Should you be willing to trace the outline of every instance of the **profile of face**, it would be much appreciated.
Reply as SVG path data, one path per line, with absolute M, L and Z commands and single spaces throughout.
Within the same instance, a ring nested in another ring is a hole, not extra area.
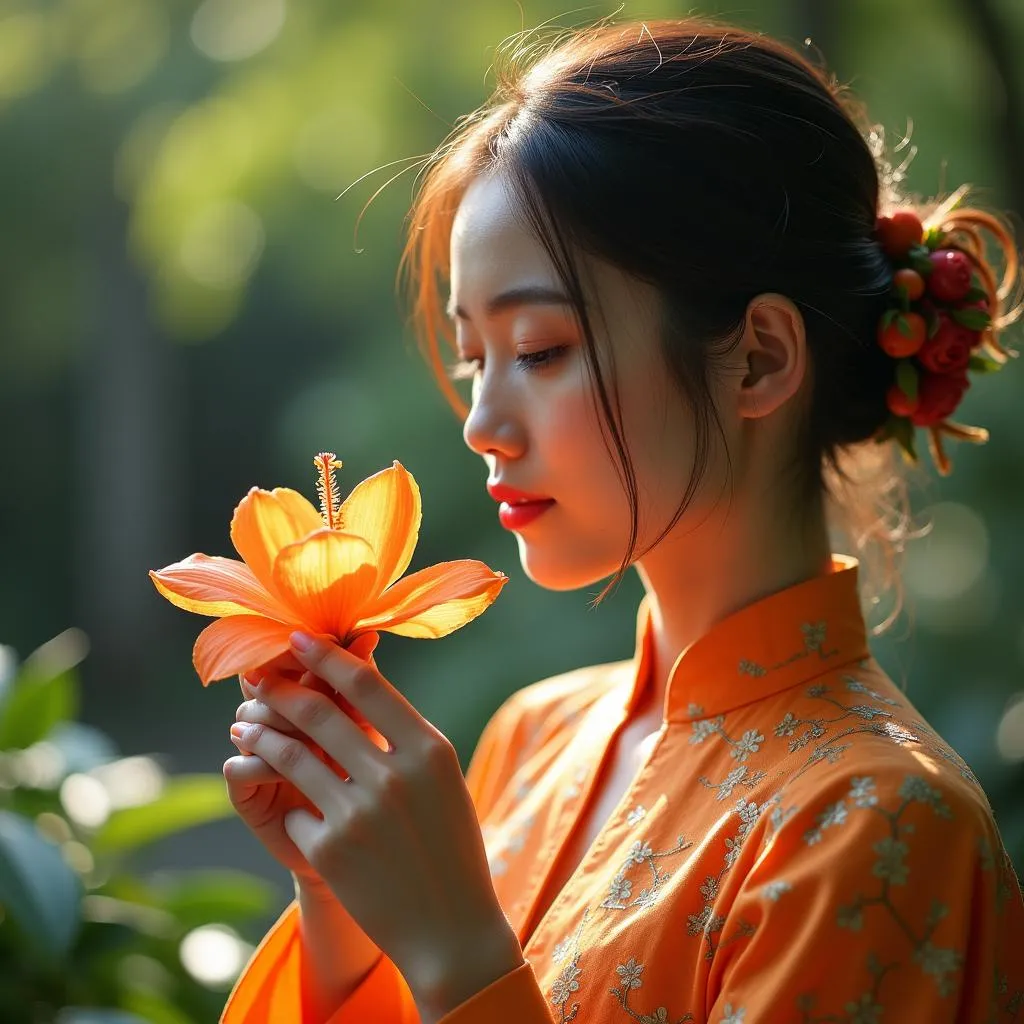
M 586 359 L 584 334 L 571 304 L 552 295 L 500 302 L 494 300 L 521 289 L 565 295 L 552 262 L 516 204 L 506 180 L 494 173 L 476 178 L 463 196 L 454 221 L 450 244 L 451 300 L 460 357 L 473 364 L 472 401 L 463 432 L 465 443 L 486 461 L 489 481 L 555 501 L 544 513 L 515 529 L 523 569 L 534 582 L 553 590 L 581 589 L 616 573 L 630 542 L 630 503 Z M 737 511 L 736 492 L 745 482 L 746 428 L 753 407 L 759 417 L 779 403 L 769 387 L 759 403 L 743 391 L 766 390 L 759 380 L 778 368 L 760 357 L 757 332 L 747 332 L 728 363 L 712 379 L 712 395 L 725 436 L 712 429 L 710 458 L 693 501 L 667 536 L 650 552 L 643 554 L 670 522 L 684 495 L 694 467 L 694 415 L 662 355 L 658 296 L 653 287 L 590 255 L 577 254 L 603 377 L 613 403 L 618 395 L 621 431 L 635 473 L 639 512 L 637 551 L 641 562 L 669 551 L 677 565 L 702 556 L 702 550 Z M 780 377 L 794 375 L 792 366 L 770 383 L 778 393 Z

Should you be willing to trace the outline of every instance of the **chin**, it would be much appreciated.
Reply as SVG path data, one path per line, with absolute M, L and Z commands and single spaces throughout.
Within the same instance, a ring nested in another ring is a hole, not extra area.
M 591 586 L 613 576 L 619 567 L 621 561 L 584 556 L 584 552 L 578 552 L 579 557 L 572 557 L 577 553 L 564 550 L 556 552 L 538 550 L 536 545 L 532 545 L 521 536 L 517 536 L 521 564 L 527 577 L 537 585 L 552 591 L 569 591 Z

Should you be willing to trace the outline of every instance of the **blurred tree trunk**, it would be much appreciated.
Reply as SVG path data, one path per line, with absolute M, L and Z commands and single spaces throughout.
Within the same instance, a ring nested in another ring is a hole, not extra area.
M 153 677 L 152 651 L 168 649 L 164 641 L 170 620 L 146 573 L 176 558 L 168 553 L 182 533 L 174 511 L 186 507 L 180 500 L 180 454 L 174 447 L 183 435 L 176 391 L 172 347 L 156 333 L 146 313 L 145 281 L 126 251 L 127 209 L 112 197 L 91 206 L 83 216 L 81 236 L 84 254 L 80 264 L 88 269 L 81 291 L 82 331 L 78 372 L 75 434 L 76 496 L 73 507 L 76 524 L 75 616 L 91 639 L 91 654 L 83 666 L 86 718 L 107 727 L 125 746 L 132 723 L 146 714 L 143 692 L 147 677 Z
M 1015 54 L 1014 42 L 1006 26 L 1002 25 L 992 0 L 958 0 L 965 21 L 972 27 L 988 58 L 992 71 L 999 81 L 1002 93 L 994 98 L 991 112 L 994 149 L 1002 163 L 1009 203 L 1019 216 L 1024 216 L 1024 80 L 1019 53 Z

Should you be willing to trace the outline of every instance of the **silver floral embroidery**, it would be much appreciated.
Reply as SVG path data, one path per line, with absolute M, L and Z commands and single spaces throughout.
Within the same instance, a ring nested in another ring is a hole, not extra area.
M 736 787 L 742 785 L 751 788 L 763 780 L 767 776 L 764 772 L 759 770 L 751 771 L 747 765 L 741 765 L 731 769 L 723 781 L 716 784 L 704 776 L 699 777 L 699 782 L 707 788 L 716 790 L 716 800 L 720 801 L 729 798 Z
M 805 831 L 803 838 L 807 845 L 813 845 L 821 841 L 824 830 L 831 827 L 841 825 L 846 821 L 847 811 L 844 802 L 840 800 L 828 806 L 816 816 L 816 827 Z
M 564 791 L 563 795 L 565 799 L 573 799 L 579 795 L 581 791 L 580 787 L 589 775 L 590 769 L 588 765 L 584 764 L 577 767 L 573 776 L 570 784 Z
M 580 939 L 591 910 L 587 908 L 584 912 L 577 927 L 571 935 L 554 947 L 551 958 L 557 963 L 563 963 L 563 967 L 552 984 L 549 994 L 552 1005 L 559 1011 L 558 1024 L 566 1024 L 576 1019 L 581 1004 L 574 1002 L 567 1013 L 566 1004 L 580 988 L 579 980 L 582 974 L 579 962 L 581 956 Z
M 733 739 L 724 729 L 725 717 L 720 715 L 713 718 L 692 721 L 692 734 L 688 740 L 691 745 L 700 744 L 712 736 L 717 735 L 730 746 L 730 755 L 741 763 L 746 762 L 750 755 L 757 752 L 766 739 L 757 729 L 747 729 L 739 739 Z
M 824 648 L 827 631 L 827 623 L 823 621 L 812 623 L 803 623 L 800 627 L 803 640 L 803 647 L 780 662 L 768 667 L 749 659 L 740 659 L 737 668 L 739 674 L 758 678 L 783 668 L 812 654 L 817 654 L 822 661 L 839 654 L 838 648 L 827 652 Z
M 905 859 L 908 849 L 907 844 L 891 836 L 887 836 L 872 845 L 872 849 L 879 855 L 872 869 L 873 875 L 886 880 L 895 885 L 905 885 L 909 872 Z
M 872 895 L 859 893 L 851 904 L 837 908 L 836 922 L 839 927 L 855 931 L 862 930 L 865 910 L 878 906 L 890 915 L 913 946 L 913 959 L 927 975 L 933 977 L 940 994 L 946 996 L 956 990 L 955 974 L 962 964 L 962 955 L 955 950 L 933 945 L 932 938 L 939 924 L 948 914 L 948 906 L 939 900 L 933 900 L 922 932 L 916 931 L 893 901 L 893 888 L 908 885 L 910 870 L 906 860 L 910 848 L 904 838 L 914 833 L 913 825 L 901 821 L 908 807 L 915 803 L 927 805 L 938 818 L 951 819 L 952 813 L 940 790 L 918 775 L 907 775 L 897 792 L 901 802 L 895 810 L 887 810 L 877 800 L 873 778 L 867 777 L 852 777 L 849 797 L 860 811 L 879 815 L 887 822 L 889 834 L 871 844 L 876 857 L 871 874 L 880 880 L 880 890 Z M 847 814 L 843 800 L 830 805 L 816 817 L 817 825 L 803 836 L 808 843 L 821 841 L 824 828 L 845 822 Z M 837 815 L 840 805 L 844 810 Z
M 784 880 L 777 880 L 764 884 L 762 892 L 766 899 L 772 902 L 778 902 L 781 896 L 792 890 L 792 885 Z
M 675 847 L 660 853 L 655 853 L 647 841 L 634 841 L 624 861 L 608 885 L 607 894 L 600 904 L 604 909 L 624 910 L 634 907 L 648 908 L 655 903 L 665 882 L 672 878 L 671 873 L 660 870 L 656 861 L 662 858 L 675 855 L 692 846 L 692 842 L 686 841 L 683 836 L 678 836 Z M 633 898 L 634 881 L 627 877 L 627 872 L 636 865 L 642 865 L 646 863 L 652 873 L 651 886 L 643 889 Z
M 537 820 L 537 813 L 532 813 L 521 820 L 514 832 L 506 838 L 505 842 L 501 845 L 493 830 L 489 827 L 485 830 L 481 830 L 488 858 L 488 863 L 492 877 L 498 877 L 505 874 L 508 869 L 508 860 L 505 855 L 521 852 L 530 833 Z
M 706 944 L 705 959 L 710 961 L 725 942 L 732 942 L 754 933 L 754 926 L 742 919 L 737 922 L 736 931 L 727 939 L 716 941 L 716 937 L 722 930 L 725 924 L 725 917 L 715 913 L 714 902 L 720 891 L 721 880 L 738 858 L 743 845 L 770 801 L 760 804 L 740 797 L 733 808 L 740 821 L 735 835 L 725 838 L 725 853 L 722 867 L 717 876 L 710 875 L 705 878 L 699 889 L 705 905 L 698 913 L 689 914 L 687 918 L 687 934 L 692 937 L 702 936 Z
M 847 690 L 851 692 L 867 694 L 875 700 L 887 705 L 897 707 L 902 706 L 899 702 L 880 693 L 868 687 L 862 682 L 851 676 L 843 676 L 842 678 L 846 685 Z
M 952 994 L 956 988 L 956 982 L 949 976 L 959 970 L 963 960 L 962 955 L 952 949 L 935 947 L 929 941 L 925 941 L 914 951 L 914 961 L 920 965 L 924 973 L 934 977 L 940 994 L 946 996 Z
M 867 956 L 867 968 L 873 979 L 871 989 L 861 994 L 858 999 L 847 1001 L 844 1005 L 844 1011 L 849 1016 L 841 1018 L 831 1014 L 820 1016 L 810 1016 L 817 998 L 811 994 L 803 994 L 797 1001 L 797 1007 L 802 1010 L 804 1024 L 822 1024 L 840 1021 L 844 1024 L 882 1024 L 883 1007 L 879 1001 L 879 992 L 885 974 L 897 966 L 897 964 L 881 965 L 873 953 Z
M 721 1024 L 743 1024 L 746 1014 L 746 1010 L 742 1007 L 733 1008 L 732 1003 L 726 1003 L 723 1011 L 724 1015 L 721 1020 Z
M 749 729 L 744 732 L 740 738 L 735 744 L 731 752 L 732 757 L 741 762 L 745 761 L 751 753 L 757 753 L 765 739 L 764 735 L 759 732 L 755 729 Z
M 659 1006 L 651 1013 L 639 1013 L 629 1005 L 629 999 L 632 992 L 641 988 L 644 965 L 632 957 L 626 963 L 617 965 L 616 972 L 620 983 L 609 990 L 609 994 L 615 996 L 622 1007 L 630 1017 L 642 1024 L 670 1024 L 669 1012 L 667 1007 Z M 672 1024 L 686 1024 L 694 1019 L 692 1013 L 687 1013 L 670 1023 Z
M 850 797 L 854 802 L 855 806 L 862 808 L 877 805 L 878 799 L 875 790 L 874 780 L 870 777 L 853 777 L 851 781 Z
M 640 822 L 647 815 L 647 808 L 643 805 L 637 805 L 627 816 L 627 823 L 631 826 Z

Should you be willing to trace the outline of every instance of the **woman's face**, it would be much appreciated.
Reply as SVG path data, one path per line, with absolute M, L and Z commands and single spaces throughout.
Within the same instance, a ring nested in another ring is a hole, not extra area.
M 503 178 L 493 175 L 476 179 L 459 206 L 451 238 L 451 302 L 460 357 L 474 363 L 471 408 L 462 433 L 468 446 L 482 456 L 488 467 L 488 481 L 554 500 L 540 516 L 514 529 L 526 575 L 543 587 L 562 591 L 587 586 L 615 574 L 629 545 L 631 520 L 629 500 L 587 366 L 583 333 L 567 300 L 529 298 L 510 305 L 493 302 L 510 291 L 531 288 L 559 294 L 562 286 L 544 249 L 515 208 Z M 693 469 L 693 419 L 677 385 L 672 380 L 660 350 L 657 301 L 654 289 L 609 265 L 587 257 L 583 262 L 588 311 L 600 354 L 602 372 L 613 406 L 618 390 L 622 432 L 636 476 L 640 514 L 637 552 L 642 552 L 664 530 L 682 500 Z M 711 460 L 695 499 L 669 536 L 677 547 L 696 526 L 720 514 L 725 458 L 717 433 L 713 431 Z

